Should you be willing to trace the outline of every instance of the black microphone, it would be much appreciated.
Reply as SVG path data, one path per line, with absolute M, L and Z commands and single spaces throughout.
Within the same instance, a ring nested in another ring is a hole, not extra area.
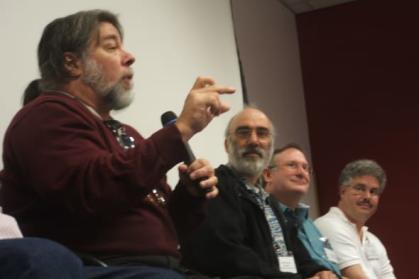
M 172 111 L 167 111 L 161 115 L 161 120 L 163 127 L 174 124 L 176 122 L 177 118 L 176 114 Z M 190 146 L 188 142 L 184 142 L 184 145 L 187 153 L 187 157 L 184 161 L 185 165 L 190 165 L 192 162 L 196 160 L 196 158 L 192 151 Z M 199 192 L 203 197 L 207 193 L 212 191 L 211 187 L 206 189 L 200 188 L 199 186 L 197 187 Z M 206 179 L 204 178 L 200 178 L 198 182 L 199 184 L 199 181 Z
M 173 124 L 176 122 L 177 118 L 176 114 L 172 111 L 167 111 L 161 115 L 161 120 L 163 127 Z M 186 165 L 190 165 L 192 162 L 196 160 L 196 158 L 191 149 L 189 144 L 186 142 L 184 143 L 187 154 L 187 158 L 183 161 Z

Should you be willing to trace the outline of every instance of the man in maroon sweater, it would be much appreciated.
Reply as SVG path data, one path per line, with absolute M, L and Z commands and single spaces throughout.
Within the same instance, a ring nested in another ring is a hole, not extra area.
M 217 85 L 211 78 L 199 76 L 187 97 L 182 112 L 175 123 L 161 129 L 146 139 L 129 126 L 112 119 L 110 111 L 128 106 L 132 99 L 131 93 L 133 73 L 131 67 L 135 59 L 123 46 L 121 27 L 115 15 L 107 11 L 93 10 L 80 12 L 55 20 L 46 26 L 38 47 L 38 63 L 41 74 L 40 95 L 22 108 L 13 119 L 6 133 L 4 141 L 4 168 L 0 176 L 2 184 L 0 201 L 6 213 L 15 216 L 25 236 L 45 237 L 60 242 L 79 254 L 87 254 L 106 264 L 119 266 L 90 270 L 88 275 L 92 278 L 112 274 L 116 276 L 107 278 L 136 278 L 136 273 L 142 278 L 177 278 L 183 275 L 170 269 L 179 269 L 178 237 L 182 237 L 197 226 L 204 216 L 203 207 L 206 199 L 215 197 L 218 192 L 213 169 L 206 160 L 199 159 L 188 165 L 182 164 L 179 168 L 181 180 L 172 193 L 166 182 L 165 173 L 176 164 L 187 159 L 185 144 L 192 136 L 203 129 L 216 116 L 228 110 L 228 106 L 220 101 L 219 94 L 234 93 L 234 88 Z M 202 196 L 199 188 L 206 190 L 206 194 Z M 119 265 L 136 265 L 129 268 Z

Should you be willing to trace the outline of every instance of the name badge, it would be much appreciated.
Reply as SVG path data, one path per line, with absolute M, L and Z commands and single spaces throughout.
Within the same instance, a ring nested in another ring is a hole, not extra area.
M 278 257 L 279 261 L 280 271 L 283 272 L 293 273 L 297 273 L 297 270 L 295 262 L 293 255 L 288 255 L 290 256 L 280 256 Z

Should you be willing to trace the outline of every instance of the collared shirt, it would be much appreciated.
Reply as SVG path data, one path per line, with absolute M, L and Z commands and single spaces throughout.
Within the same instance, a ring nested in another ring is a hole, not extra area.
M 8 215 L 2 213 L 2 209 L 0 206 L 0 239 L 21 238 L 22 238 L 22 233 L 21 233 L 16 221 L 14 218 Z
M 315 220 L 315 224 L 323 235 L 329 238 L 331 244 L 337 254 L 338 264 L 341 270 L 347 267 L 355 265 L 360 265 L 366 276 L 370 279 L 394 279 L 395 276 L 384 246 L 378 238 L 368 230 L 366 226 L 362 226 L 362 238 L 360 238 L 355 224 L 350 221 L 338 207 L 332 207 L 327 214 Z
M 332 271 L 341 277 L 341 273 L 339 268 L 337 265 L 337 260 L 335 254 L 330 245 L 327 239 L 321 235 L 320 231 L 316 228 L 313 222 L 308 215 L 309 210 L 309 206 L 300 202 L 299 206 L 294 210 L 290 209 L 285 205 L 279 202 L 280 207 L 287 219 L 294 218 L 298 229 L 298 237 L 304 245 L 307 250 L 312 258 L 314 260 L 319 264 L 327 268 Z

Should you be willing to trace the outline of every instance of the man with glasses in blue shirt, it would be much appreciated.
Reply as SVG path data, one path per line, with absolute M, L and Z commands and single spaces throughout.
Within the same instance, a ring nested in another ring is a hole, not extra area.
M 273 195 L 279 202 L 280 207 L 286 217 L 288 222 L 294 224 L 298 237 L 304 245 L 310 255 L 317 263 L 334 272 L 336 276 L 342 277 L 336 262 L 336 257 L 327 240 L 320 233 L 308 215 L 309 206 L 300 202 L 307 193 L 309 189 L 311 177 L 311 168 L 301 147 L 296 144 L 288 144 L 285 146 L 275 150 L 269 166 L 264 172 L 264 178 L 266 183 L 265 190 Z
M 337 207 L 332 207 L 327 214 L 317 219 L 315 223 L 323 235 L 329 239 L 332 246 L 337 255 L 338 263 L 343 275 L 349 278 L 374 279 L 394 279 L 395 276 L 384 246 L 378 238 L 368 230 L 365 224 L 377 210 L 380 198 L 386 184 L 386 175 L 382 167 L 378 165 L 375 161 L 363 159 L 351 162 L 345 166 L 340 175 L 339 180 L 339 193 L 340 199 Z

